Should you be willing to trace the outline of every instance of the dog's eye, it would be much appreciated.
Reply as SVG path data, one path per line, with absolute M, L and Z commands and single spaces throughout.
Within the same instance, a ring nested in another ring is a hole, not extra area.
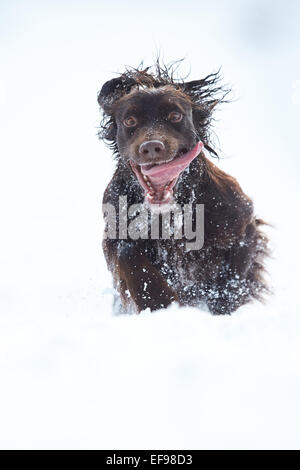
M 127 127 L 132 127 L 136 126 L 137 122 L 136 118 L 132 117 L 134 116 L 130 116 L 125 119 L 124 118 L 123 124 Z
M 180 122 L 182 120 L 183 116 L 181 113 L 173 111 L 174 112 L 169 113 L 168 118 L 169 121 L 174 122 Z

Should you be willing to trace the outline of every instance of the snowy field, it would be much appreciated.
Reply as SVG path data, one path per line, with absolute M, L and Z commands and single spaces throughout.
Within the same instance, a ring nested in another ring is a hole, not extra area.
M 184 10 L 181 1 L 153 1 L 150 9 L 145 2 L 133 2 L 71 1 L 7 1 L 0 4 L 0 156 L 0 234 L 0 449 L 79 449 L 176 448 L 181 449 L 300 448 L 300 387 L 299 214 L 300 125 L 299 2 L 244 1 L 186 1 Z M 191 79 L 199 78 L 222 66 L 223 82 L 232 84 L 234 102 L 224 106 L 218 114 L 215 129 L 223 152 L 220 167 L 238 178 L 245 192 L 254 199 L 258 215 L 274 225 L 268 231 L 274 256 L 268 262 L 269 280 L 274 292 L 265 305 L 254 303 L 240 309 L 231 317 L 214 317 L 204 310 L 172 308 L 152 314 L 146 312 L 138 316 L 113 316 L 112 311 L 112 288 L 101 249 L 102 228 L 101 197 L 114 168 L 110 153 L 96 137 L 99 118 L 96 95 L 102 84 L 126 65 L 137 65 L 144 57 L 146 65 L 152 62 L 159 48 L 167 61 L 185 56 L 183 75 L 191 68 Z

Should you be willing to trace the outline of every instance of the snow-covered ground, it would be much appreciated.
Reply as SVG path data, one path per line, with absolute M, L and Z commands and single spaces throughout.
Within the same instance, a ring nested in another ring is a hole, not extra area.
M 287 1 L 283 10 L 271 1 L 186 2 L 183 10 L 181 1 L 153 2 L 152 9 L 143 3 L 87 1 L 23 2 L 6 0 L 0 6 L 0 50 L 1 64 L 0 87 L 0 205 L 1 209 L 0 284 L 0 448 L 7 448 L 296 448 L 300 448 L 300 345 L 299 258 L 298 241 L 300 196 L 299 179 L 300 68 L 298 59 L 300 10 L 298 1 Z M 254 302 L 229 317 L 214 317 L 205 311 L 172 307 L 168 310 L 134 316 L 113 316 L 111 306 L 112 298 L 111 283 L 101 251 L 102 224 L 100 201 L 113 169 L 110 152 L 97 140 L 98 110 L 95 95 L 103 82 L 126 65 L 137 65 L 141 59 L 151 63 L 159 47 L 167 60 L 187 56 L 186 70 L 191 63 L 191 80 L 222 66 L 224 81 L 233 84 L 236 101 L 223 107 L 215 127 L 225 158 L 218 164 L 226 171 L 237 177 L 243 188 L 255 201 L 258 214 L 275 226 L 268 229 L 274 256 L 268 263 L 269 279 L 275 293 L 264 306 Z

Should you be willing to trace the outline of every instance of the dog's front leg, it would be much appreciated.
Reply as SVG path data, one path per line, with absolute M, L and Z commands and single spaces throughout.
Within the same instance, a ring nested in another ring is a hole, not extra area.
M 132 300 L 138 313 L 139 312 L 149 307 L 151 311 L 166 307 L 173 302 L 178 300 L 177 294 L 168 284 L 157 269 L 153 266 L 141 247 L 130 246 L 119 251 L 116 261 L 117 262 L 116 273 L 118 278 L 120 295 L 124 306 L 128 305 L 128 301 Z

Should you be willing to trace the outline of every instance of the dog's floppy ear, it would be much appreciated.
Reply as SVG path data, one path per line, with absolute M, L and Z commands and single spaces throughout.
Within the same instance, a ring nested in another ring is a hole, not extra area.
M 199 88 L 199 84 L 201 87 L 203 80 L 195 80 L 193 81 L 187 82 L 183 82 L 181 85 L 184 91 L 190 92 L 197 91 Z
M 218 158 L 217 152 L 207 143 L 208 137 L 207 128 L 209 127 L 210 123 L 212 110 L 214 106 L 218 103 L 218 100 L 214 100 L 214 101 L 207 103 L 204 105 L 193 106 L 193 122 L 198 135 L 203 142 L 206 149 L 212 154 Z
M 189 95 L 193 102 L 197 104 L 201 104 L 205 106 L 208 111 L 209 109 L 211 113 L 217 104 L 225 102 L 225 98 L 230 92 L 230 88 L 224 87 L 221 83 L 220 70 L 215 73 L 211 73 L 204 78 L 199 80 L 195 80 L 181 83 L 181 87 L 184 92 Z
M 137 83 L 133 78 L 127 77 L 123 75 L 117 78 L 112 79 L 108 81 L 103 85 L 101 90 L 98 96 L 98 102 L 104 111 L 108 114 L 110 113 L 112 104 L 122 96 L 125 94 L 129 93 L 130 89 Z
M 193 101 L 197 102 L 202 102 L 206 109 L 212 111 L 215 107 L 217 105 L 223 100 L 223 96 L 219 98 L 214 98 L 214 95 L 221 91 L 221 88 L 209 89 L 209 83 L 204 79 L 202 80 L 196 80 L 188 82 L 184 82 L 181 86 L 183 91 L 187 93 L 191 97 Z

